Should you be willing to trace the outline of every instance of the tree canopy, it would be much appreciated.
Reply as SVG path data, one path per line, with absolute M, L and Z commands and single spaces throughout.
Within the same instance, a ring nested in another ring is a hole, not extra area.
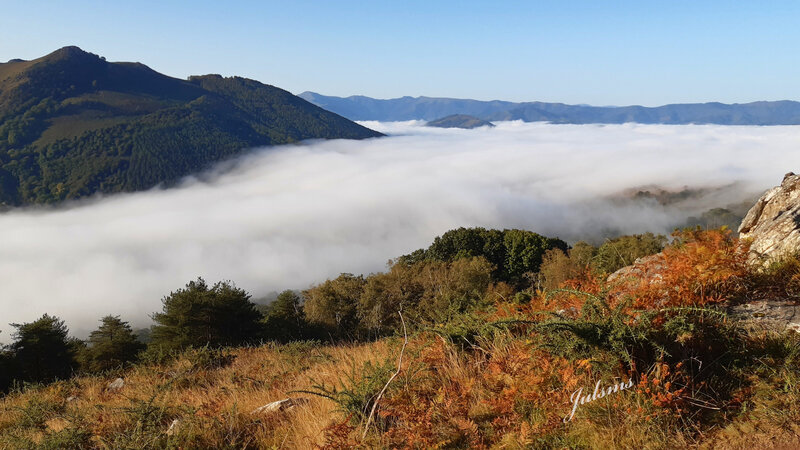
M 544 254 L 548 249 L 557 248 L 566 251 L 568 247 L 565 242 L 557 238 L 549 238 L 530 231 L 515 229 L 498 230 L 481 228 L 462 228 L 448 231 L 441 236 L 435 238 L 434 242 L 426 249 L 421 249 L 399 258 L 398 263 L 410 264 L 421 260 L 452 261 L 460 258 L 483 257 L 494 267 L 492 275 L 497 280 L 517 285 L 523 281 L 525 274 L 538 272 Z
M 68 338 L 68 329 L 62 319 L 45 314 L 40 318 L 30 323 L 16 324 L 11 324 L 16 330 L 13 336 L 14 341 L 8 348 L 13 358 L 12 366 L 17 380 L 25 381 L 42 382 L 68 378 L 78 366 L 77 354 L 80 348 L 75 341 Z
M 191 281 L 182 289 L 175 291 L 163 298 L 162 312 L 153 314 L 154 325 L 152 329 L 152 337 L 151 346 L 167 349 L 180 349 L 189 347 L 208 346 L 216 347 L 241 345 L 256 341 L 260 335 L 262 315 L 250 300 L 250 295 L 230 282 L 218 282 L 210 287 L 201 277 L 195 281 Z
M 264 329 L 265 338 L 281 342 L 288 342 L 294 340 L 299 340 L 310 337 L 307 332 L 303 333 L 308 328 L 302 304 L 302 300 L 298 294 L 290 290 L 285 290 L 279 294 L 275 300 L 267 307 L 267 311 L 264 320 Z
M 87 347 L 83 354 L 83 366 L 90 371 L 102 371 L 119 367 L 136 359 L 138 353 L 144 349 L 144 345 L 138 341 L 129 324 L 118 317 L 109 315 L 102 318 L 100 327 L 90 334 Z

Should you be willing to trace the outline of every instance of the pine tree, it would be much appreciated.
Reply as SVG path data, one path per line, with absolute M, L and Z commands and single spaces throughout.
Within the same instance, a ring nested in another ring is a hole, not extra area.
M 12 354 L 4 349 L 0 347 L 0 394 L 5 393 L 12 384 L 14 373 Z
M 179 349 L 209 345 L 215 347 L 241 345 L 257 341 L 262 335 L 262 316 L 250 300 L 250 295 L 230 282 L 218 282 L 210 288 L 202 278 L 188 283 L 184 289 L 179 289 L 163 299 L 163 311 L 152 316 L 156 324 L 152 329 L 152 339 L 150 346 L 167 350 Z
M 68 330 L 64 322 L 56 317 L 44 314 L 41 318 L 31 323 L 17 324 L 10 324 L 17 329 L 13 336 L 15 340 L 9 347 L 13 360 L 15 379 L 22 381 L 44 382 L 68 378 L 78 366 L 76 355 L 79 347 L 76 341 L 68 338 Z
M 138 341 L 129 324 L 118 317 L 109 315 L 101 319 L 101 326 L 90 334 L 87 348 L 84 353 L 85 357 L 84 363 L 88 371 L 103 371 L 118 367 L 135 360 L 139 352 L 145 347 Z
M 305 316 L 300 301 L 300 297 L 294 292 L 290 290 L 286 290 L 280 294 L 271 305 L 264 321 L 265 325 L 265 333 L 267 338 L 283 342 L 304 339 L 303 331 L 306 326 Z

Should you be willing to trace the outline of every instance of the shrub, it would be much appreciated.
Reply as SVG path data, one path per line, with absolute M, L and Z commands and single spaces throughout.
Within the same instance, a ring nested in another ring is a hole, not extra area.
M 358 303 L 358 314 L 363 328 L 378 336 L 400 331 L 398 311 L 403 311 L 410 320 L 422 325 L 447 322 L 453 317 L 491 303 L 496 299 L 487 298 L 491 295 L 500 296 L 511 295 L 511 289 L 503 283 L 493 284 L 492 279 L 493 266 L 483 257 L 457 259 L 451 262 L 433 261 L 422 261 L 411 264 L 394 264 L 387 273 L 375 274 L 368 277 Z
M 350 367 L 350 371 L 343 374 L 336 385 L 330 386 L 323 383 L 313 385 L 311 389 L 296 391 L 309 394 L 329 399 L 337 405 L 338 411 L 348 418 L 353 425 L 358 425 L 365 422 L 379 393 L 384 387 L 395 370 L 395 360 L 389 358 L 377 363 L 368 360 L 360 367 L 353 363 Z
M 735 298 L 743 293 L 746 286 L 749 269 L 747 265 L 748 245 L 732 236 L 731 230 L 724 229 L 704 231 L 699 229 L 673 232 L 674 242 L 662 252 L 663 257 L 649 261 L 638 268 L 645 275 L 637 279 L 624 280 L 618 288 L 621 292 L 634 298 L 636 307 L 645 308 L 676 306 L 701 306 Z
M 456 315 L 472 310 L 480 305 L 492 283 L 492 273 L 494 266 L 482 257 L 458 259 L 448 264 L 444 263 L 433 263 L 424 265 L 420 270 L 418 282 L 422 287 L 422 295 L 415 307 L 415 317 L 428 323 L 444 323 Z
M 749 278 L 749 283 L 748 296 L 752 298 L 767 298 L 796 299 L 800 298 L 800 254 L 794 254 L 772 261 L 760 270 L 751 271 Z
M 625 266 L 631 265 L 639 258 L 661 252 L 667 242 L 666 236 L 660 235 L 655 235 L 651 233 L 644 234 L 624 236 L 607 241 L 600 246 L 592 260 L 593 268 L 599 272 L 608 274 L 612 273 Z
M 400 323 L 397 312 L 401 311 L 415 315 L 420 300 L 424 294 L 425 288 L 421 282 L 421 268 L 431 263 L 420 261 L 413 264 L 393 264 L 388 272 L 370 275 L 367 279 L 358 301 L 358 316 L 363 327 L 372 334 L 377 336 L 390 334 L 395 330 L 399 329 Z
M 44 429 L 48 420 L 55 417 L 64 411 L 64 407 L 63 403 L 56 402 L 47 398 L 35 396 L 28 400 L 23 407 L 18 408 L 19 416 L 18 426 L 25 428 L 35 428 Z
M 304 312 L 307 319 L 312 326 L 319 326 L 328 331 L 332 336 L 340 338 L 347 336 L 354 337 L 358 332 L 357 305 L 365 284 L 364 277 L 344 273 L 333 280 L 328 280 L 319 285 L 313 286 L 302 293 L 304 300 Z
M 187 350 L 183 355 L 191 363 L 190 371 L 200 371 L 213 370 L 226 367 L 234 361 L 235 357 L 229 350 L 217 348 L 211 348 L 207 346 Z
M 31 447 L 41 450 L 81 449 L 87 448 L 91 448 L 92 440 L 93 435 L 91 431 L 79 426 L 69 426 L 58 431 L 47 433 L 38 445 Z
M 549 290 L 555 289 L 560 287 L 567 281 L 581 278 L 585 276 L 587 271 L 592 265 L 593 260 L 597 252 L 597 248 L 585 242 L 580 241 L 566 253 L 558 248 L 551 249 L 545 252 L 538 276 L 538 287 Z

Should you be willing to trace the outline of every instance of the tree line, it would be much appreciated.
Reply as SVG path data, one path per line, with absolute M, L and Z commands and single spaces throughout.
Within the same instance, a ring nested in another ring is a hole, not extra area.
M 69 377 L 75 372 L 94 373 L 115 370 L 140 361 L 158 361 L 191 347 L 227 347 L 253 345 L 268 341 L 284 343 L 297 340 L 364 341 L 390 335 L 400 330 L 399 310 L 413 327 L 421 328 L 447 323 L 460 315 L 488 306 L 500 298 L 526 300 L 525 292 L 570 277 L 581 267 L 608 271 L 631 263 L 635 258 L 660 251 L 666 241 L 664 237 L 650 234 L 619 238 L 596 247 L 580 242 L 570 249 L 565 242 L 522 230 L 490 230 L 482 228 L 458 228 L 436 238 L 432 245 L 390 261 L 387 271 L 365 275 L 342 274 L 300 292 L 285 290 L 267 306 L 254 303 L 250 294 L 229 281 L 221 281 L 210 285 L 200 277 L 162 298 L 162 309 L 152 315 L 153 323 L 143 339 L 119 316 L 104 316 L 85 342 L 69 336 L 65 322 L 48 314 L 30 323 L 14 324 L 13 342 L 0 350 L 0 392 L 24 382 L 48 382 Z

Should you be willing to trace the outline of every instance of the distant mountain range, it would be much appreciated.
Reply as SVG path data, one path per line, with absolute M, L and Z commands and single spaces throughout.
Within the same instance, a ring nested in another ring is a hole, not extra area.
M 688 104 L 673 104 L 656 107 L 630 106 L 614 107 L 601 107 L 582 105 L 569 105 L 560 103 L 488 101 L 461 99 L 425 97 L 406 97 L 391 99 L 377 99 L 361 96 L 342 97 L 326 96 L 312 92 L 304 92 L 298 96 L 323 108 L 353 120 L 368 120 L 389 121 L 422 120 L 430 121 L 456 114 L 470 115 L 488 121 L 515 120 L 578 124 L 601 123 L 610 124 L 631 122 L 649 124 L 711 124 L 734 125 L 800 125 L 800 102 L 790 101 L 763 101 L 741 104 L 706 103 Z
M 284 90 L 245 78 L 208 75 L 181 80 L 165 76 L 139 63 L 113 63 L 75 47 L 66 47 L 32 61 L 14 60 L 0 64 L 0 206 L 51 203 L 93 194 L 141 190 L 172 181 L 239 153 L 249 147 L 288 143 L 313 138 L 337 138 L 360 139 L 382 135 L 312 104 Z

